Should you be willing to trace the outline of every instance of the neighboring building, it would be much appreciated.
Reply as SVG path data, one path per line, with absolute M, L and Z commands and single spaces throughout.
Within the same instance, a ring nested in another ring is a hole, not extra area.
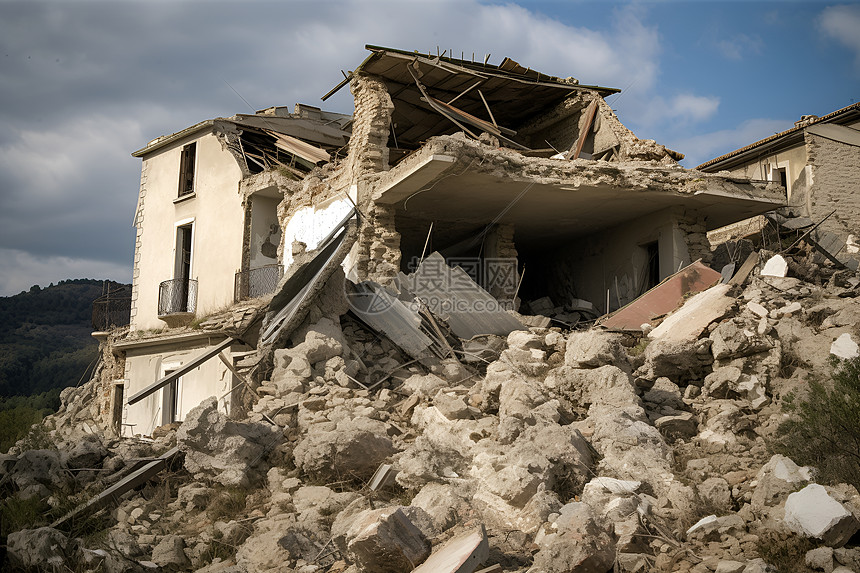
M 701 164 L 695 169 L 710 173 L 727 172 L 734 176 L 777 183 L 785 194 L 789 209 L 793 215 L 807 217 L 817 223 L 836 210 L 822 225 L 822 229 L 842 236 L 844 240 L 851 236 L 860 238 L 860 103 L 856 103 L 821 117 L 804 116 L 791 128 Z
M 350 117 L 300 105 L 292 115 L 284 108 L 271 108 L 254 114 L 208 120 L 168 136 L 159 137 L 132 154 L 142 159 L 140 194 L 133 224 L 137 227 L 132 291 L 130 335 L 115 346 L 126 353 L 125 383 L 114 390 L 130 396 L 225 339 L 226 335 L 201 332 L 187 327 L 244 299 L 272 293 L 283 271 L 277 251 L 282 235 L 277 209 L 288 182 L 298 180 L 348 143 Z M 121 422 L 124 434 L 150 434 L 154 427 L 178 420 L 207 396 L 228 394 L 221 403 L 229 411 L 233 376 L 225 363 L 213 360 L 134 405 L 126 408 Z M 224 353 L 235 352 L 249 349 L 237 343 Z
M 518 300 L 533 301 L 549 296 L 560 308 L 590 302 L 601 313 L 620 308 L 683 266 L 709 255 L 706 231 L 781 207 L 785 198 L 767 185 L 683 169 L 677 162 L 684 156 L 650 140 L 641 140 L 623 126 L 603 98 L 619 90 L 548 76 L 506 59 L 499 66 L 370 46 L 370 55 L 332 93 L 349 83 L 356 104 L 353 118 L 301 106 L 291 115 L 278 108 L 252 115 L 208 121 L 155 141 L 133 155 L 143 159 L 137 226 L 131 334 L 114 347 L 126 353 L 125 397 L 124 403 L 123 433 L 149 435 L 156 426 L 179 419 L 206 397 L 217 395 L 228 411 L 234 382 L 229 363 L 248 348 L 232 342 L 227 331 L 186 327 L 248 295 L 255 296 L 275 288 L 274 279 L 261 288 L 254 280 L 256 268 L 290 268 L 294 254 L 315 249 L 355 207 L 361 215 L 358 228 L 339 236 L 345 274 L 352 281 L 373 280 L 389 286 L 423 254 L 438 251 L 452 262 L 470 260 L 485 268 L 502 259 L 512 272 Z M 323 271 L 306 272 L 284 280 L 268 309 L 275 318 L 265 326 L 264 344 L 282 344 L 287 335 L 277 318 L 289 314 L 293 325 L 312 286 L 294 284 Z M 163 375 L 180 368 L 190 370 L 177 381 Z M 490 291 L 494 286 L 485 274 L 475 277 Z M 227 344 L 221 361 L 211 359 Z

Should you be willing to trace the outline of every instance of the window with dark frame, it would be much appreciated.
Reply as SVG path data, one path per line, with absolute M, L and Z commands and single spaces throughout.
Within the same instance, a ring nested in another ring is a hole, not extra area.
M 181 197 L 190 194 L 194 192 L 194 179 L 196 148 L 196 142 L 187 145 L 182 148 L 181 155 L 179 185 L 178 196 Z

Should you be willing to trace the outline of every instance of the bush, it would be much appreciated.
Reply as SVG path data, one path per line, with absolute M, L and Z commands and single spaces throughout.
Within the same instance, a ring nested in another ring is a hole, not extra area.
M 790 457 L 797 463 L 816 467 L 820 473 L 819 481 L 830 484 L 849 483 L 860 490 L 860 357 L 850 360 L 834 360 L 831 381 L 810 380 L 806 395 L 801 397 L 792 393 L 786 396 L 782 408 L 793 416 L 780 426 L 773 447 L 775 451 Z

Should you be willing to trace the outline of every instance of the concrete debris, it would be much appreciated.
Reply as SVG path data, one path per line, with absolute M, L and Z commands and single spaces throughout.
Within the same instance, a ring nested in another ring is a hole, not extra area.
M 323 477 L 352 476 L 365 480 L 371 478 L 380 464 L 397 451 L 388 434 L 388 427 L 381 421 L 363 418 L 343 419 L 334 424 L 313 424 L 308 430 L 307 436 L 297 444 L 293 452 L 294 461 L 297 467 L 308 474 Z
M 854 341 L 850 333 L 843 333 L 833 342 L 830 348 L 830 354 L 840 359 L 849 360 L 860 356 L 860 345 Z
M 372 55 L 346 78 L 357 105 L 353 118 L 302 105 L 293 115 L 279 108 L 200 126 L 239 167 L 228 195 L 244 206 L 234 229 L 245 229 L 240 261 L 219 255 L 237 269 L 235 304 L 209 308 L 203 288 L 232 281 L 201 279 L 199 308 L 190 313 L 188 296 L 169 320 L 147 316 L 148 284 L 159 286 L 144 256 L 135 272 L 141 291 L 131 326 L 104 336 L 93 380 L 61 393 L 61 407 L 0 458 L 0 484 L 11 506 L 49 508 L 8 534 L 4 569 L 237 573 L 495 573 L 501 571 L 540 573 L 765 573 L 774 569 L 764 544 L 808 536 L 819 547 L 804 554 L 808 566 L 826 571 L 860 570 L 860 550 L 848 541 L 860 528 L 860 496 L 851 484 L 817 485 L 816 470 L 771 452 L 789 397 L 832 373 L 831 358 L 857 359 L 860 277 L 810 221 L 774 215 L 742 227 L 745 238 L 710 249 L 708 230 L 782 206 L 784 193 L 762 183 L 678 167 L 679 154 L 629 133 L 602 98 L 613 91 L 541 74 L 509 60 L 496 65 L 369 46 Z M 136 224 L 155 250 L 155 205 L 176 200 L 175 180 L 166 194 L 145 178 L 147 215 L 141 200 Z M 140 150 L 146 166 L 182 152 L 186 185 L 195 147 L 170 135 Z M 101 544 L 76 531 L 91 518 L 104 531 Z M 255 284 L 249 267 L 262 261 L 272 285 Z M 214 233 L 201 216 L 195 220 L 195 237 Z M 194 319 L 196 327 L 160 327 Z M 208 201 L 208 192 L 182 206 Z M 52 529 L 46 516 L 63 515 Z M 174 252 L 175 236 L 161 250 Z
M 482 526 L 475 530 L 466 532 L 451 538 L 445 543 L 434 551 L 432 555 L 422 564 L 413 570 L 413 573 L 472 573 L 489 558 L 489 546 L 485 528 Z
M 831 547 L 842 547 L 860 528 L 860 521 L 840 503 L 831 497 L 823 486 L 811 483 L 798 492 L 790 494 L 785 503 L 785 523 L 788 528 L 798 534 L 808 537 L 819 539 Z
M 700 334 L 714 321 L 724 316 L 735 302 L 733 298 L 726 295 L 731 287 L 726 284 L 719 284 L 704 291 L 694 296 L 685 302 L 682 307 L 667 318 L 657 327 L 648 334 L 649 338 L 663 340 L 669 342 L 680 342 L 697 339 Z
M 788 264 L 784 257 L 776 254 L 765 262 L 760 272 L 761 276 L 779 277 L 783 277 L 787 276 Z
M 228 419 L 226 415 L 219 411 L 217 400 L 213 397 L 204 401 L 190 412 L 176 433 L 176 440 L 180 449 L 185 455 L 185 467 L 197 479 L 211 479 L 226 486 L 236 486 L 247 487 L 252 481 L 254 472 L 260 465 L 267 449 L 276 443 L 277 435 L 270 425 L 236 422 Z
M 413 570 L 429 556 L 431 547 L 429 542 L 422 533 L 409 519 L 400 507 L 366 511 L 356 517 L 346 535 L 346 543 L 351 560 L 362 570 L 383 573 L 405 573 Z

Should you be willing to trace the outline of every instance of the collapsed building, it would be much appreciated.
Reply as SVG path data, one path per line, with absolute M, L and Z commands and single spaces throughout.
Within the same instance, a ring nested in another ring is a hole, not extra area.
M 204 573 L 404 573 L 769 572 L 807 563 L 810 571 L 860 570 L 860 499 L 855 482 L 836 481 L 773 451 L 774 444 L 794 459 L 797 447 L 774 439 L 787 417 L 782 407 L 794 391 L 860 357 L 860 276 L 807 248 L 811 231 L 781 225 L 777 252 L 760 248 L 718 272 L 706 265 L 706 232 L 785 203 L 779 183 L 682 169 L 678 154 L 626 131 L 602 98 L 613 90 L 545 76 L 507 60 L 498 66 L 372 47 L 370 56 L 346 78 L 356 98 L 355 116 L 331 114 L 306 105 L 214 120 L 156 140 L 137 153 L 143 160 L 131 325 L 102 331 L 101 359 L 90 382 L 62 391 L 60 410 L 0 459 L 1 491 L 51 508 L 7 535 L 8 563 L 28 570 L 197 571 Z M 842 439 L 842 426 L 806 447 L 817 461 L 821 439 Z
M 206 396 L 218 395 L 229 412 L 235 360 L 253 348 L 253 337 L 240 343 L 219 332 L 189 328 L 160 332 L 165 327 L 186 327 L 240 300 L 271 294 L 295 256 L 317 247 L 345 216 L 359 215 L 356 237 L 343 259 L 344 274 L 354 283 L 368 280 L 389 287 L 433 250 L 468 271 L 469 277 L 509 308 L 538 315 L 581 311 L 592 317 L 620 308 L 692 261 L 709 258 L 707 231 L 774 209 L 785 201 L 777 186 L 687 170 L 676 163 L 684 156 L 651 140 L 639 139 L 618 120 L 604 97 L 619 91 L 543 74 L 507 58 L 499 65 L 369 46 L 370 55 L 323 99 L 349 83 L 356 103 L 353 118 L 299 105 L 292 115 L 280 108 L 204 122 L 156 140 L 133 154 L 143 160 L 139 201 L 135 217 L 137 229 L 130 336 L 114 346 L 126 354 L 126 373 L 114 388 L 112 423 L 126 435 L 148 435 L 157 426 L 178 420 Z M 217 347 L 223 356 L 172 379 L 168 386 L 152 384 Z

